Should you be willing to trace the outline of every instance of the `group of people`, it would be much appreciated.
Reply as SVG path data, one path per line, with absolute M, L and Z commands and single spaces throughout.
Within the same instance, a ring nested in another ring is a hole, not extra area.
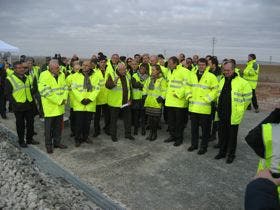
M 227 158 L 226 163 L 233 163 L 237 142 L 238 127 L 252 100 L 256 113 L 258 108 L 255 92 L 259 71 L 259 65 L 254 54 L 249 54 L 245 71 L 240 71 L 236 67 L 235 59 L 226 59 L 220 64 L 215 56 L 200 57 L 196 55 L 186 58 L 183 53 L 165 60 L 163 55 L 136 54 L 133 58 L 127 58 L 114 53 L 109 60 L 102 52 L 97 55 L 82 61 L 75 55 L 70 60 L 57 54 L 54 58 L 47 57 L 46 62 L 41 68 L 35 65 L 33 58 L 23 58 L 13 64 L 13 68 L 5 65 L 1 71 L 5 71 L 6 78 L 2 94 L 9 100 L 16 118 L 17 131 L 20 146 L 25 147 L 29 144 L 39 144 L 32 138 L 36 133 L 34 129 L 34 116 L 38 114 L 45 119 L 45 141 L 47 153 L 52 153 L 54 148 L 68 148 L 61 143 L 61 135 L 66 104 L 70 107 L 70 120 L 71 136 L 75 138 L 75 146 L 79 147 L 83 142 L 93 143 L 89 137 L 91 121 L 94 120 L 94 137 L 98 136 L 102 130 L 100 125 L 101 117 L 104 117 L 104 132 L 111 136 L 112 141 L 118 141 L 117 132 L 117 119 L 122 118 L 124 122 L 125 138 L 134 140 L 140 129 L 143 137 L 149 129 L 146 139 L 152 141 L 157 140 L 157 131 L 161 126 L 160 122 L 162 114 L 168 126 L 169 136 L 163 142 L 173 142 L 173 146 L 180 146 L 183 142 L 183 134 L 190 117 L 191 124 L 191 145 L 187 150 L 191 152 L 197 150 L 199 155 L 206 153 L 209 141 L 216 139 L 216 133 L 218 133 L 218 143 L 214 146 L 220 150 L 215 159 Z

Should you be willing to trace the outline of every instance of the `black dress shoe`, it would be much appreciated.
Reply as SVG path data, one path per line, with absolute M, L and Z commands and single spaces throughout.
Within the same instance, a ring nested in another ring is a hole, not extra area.
M 213 158 L 217 160 L 227 157 L 226 156 L 225 154 L 224 154 L 218 153 L 220 154 L 218 154 Z
M 109 130 L 105 130 L 105 134 L 109 135 L 110 136 L 111 135 Z
M 170 137 L 164 140 L 165 143 L 174 142 L 176 140 L 172 137 Z
M 202 155 L 206 153 L 207 151 L 207 149 L 205 148 L 201 148 L 198 152 L 197 154 Z
M 150 140 L 151 141 L 155 141 L 157 138 L 157 133 L 155 132 L 153 132 L 151 137 Z
M 61 144 L 57 144 L 59 145 L 55 145 L 54 148 L 66 149 L 67 147 L 68 146 Z
M 130 135 L 131 136 L 125 136 L 125 138 L 131 140 L 135 140 L 135 138 L 134 137 Z
M 138 135 L 138 129 L 134 129 L 134 135 Z
M 46 150 L 48 154 L 52 154 L 53 152 L 53 148 L 50 146 L 49 146 L 45 148 L 47 149 Z
M 37 135 L 37 131 L 36 133 L 34 130 L 33 135 Z
M 76 134 L 72 133 L 71 132 L 70 137 L 74 137 L 75 135 Z
M 152 133 L 151 130 L 149 134 L 146 138 L 146 140 L 151 140 L 152 138 Z
M 177 141 L 172 145 L 176 147 L 181 145 L 183 142 L 181 141 Z
M 7 118 L 6 114 L 1 114 L 1 116 L 3 119 L 7 119 Z
M 39 142 L 32 139 L 33 140 L 27 140 L 27 144 L 38 145 L 39 143 Z
M 98 131 L 94 132 L 93 137 L 96 137 L 100 135 L 100 132 L 96 132 Z
M 113 135 L 111 138 L 113 142 L 117 142 L 118 141 L 117 137 L 113 137 Z
M 20 144 L 19 142 L 20 147 L 25 148 L 29 147 L 28 146 L 25 142 L 21 142 Z
M 198 147 L 192 146 L 191 145 L 188 149 L 189 152 L 191 152 L 198 149 Z
M 75 147 L 80 147 L 81 143 L 78 141 L 75 142 Z
M 216 140 L 216 135 L 211 135 L 209 139 L 208 138 L 208 142 L 210 142 Z
M 227 164 L 231 164 L 234 160 L 234 157 L 230 156 L 229 156 L 226 161 Z
M 86 139 L 85 142 L 89 144 L 93 144 L 93 141 L 90 139 Z
M 144 129 L 143 128 L 141 133 L 143 137 L 144 136 L 146 135 L 146 130 Z

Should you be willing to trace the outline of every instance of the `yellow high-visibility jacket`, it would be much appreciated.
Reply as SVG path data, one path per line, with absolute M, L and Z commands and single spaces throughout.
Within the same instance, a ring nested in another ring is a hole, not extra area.
M 184 97 L 184 93 L 185 87 L 188 82 L 188 80 L 190 77 L 190 71 L 180 65 L 178 65 L 173 71 L 169 70 L 167 76 L 167 83 L 168 83 L 166 95 L 165 106 L 170 107 L 186 108 L 188 105 L 186 98 Z
M 194 113 L 205 114 L 210 114 L 211 112 L 211 102 L 215 100 L 216 100 L 217 96 L 218 88 L 218 81 L 215 75 L 206 70 L 205 70 L 200 80 L 198 81 L 197 75 L 194 71 L 190 73 L 190 78 L 185 89 L 185 95 L 186 99 L 189 99 L 189 111 Z
M 161 96 L 164 100 L 165 99 L 167 84 L 166 80 L 162 77 L 158 78 L 155 82 L 154 87 L 154 89 L 150 89 L 149 86 L 151 81 L 151 77 L 149 77 L 145 82 L 143 90 L 143 95 L 147 95 L 146 99 L 145 100 L 144 107 L 156 108 L 160 108 L 164 105 L 160 103 L 158 103 L 156 99 Z
M 96 100 L 98 93 L 99 95 L 100 87 L 99 83 L 100 77 L 97 73 L 92 70 L 89 74 L 89 78 L 92 86 L 92 90 L 88 90 L 84 88 L 84 81 L 85 77 L 82 71 L 74 73 L 72 77 L 71 86 L 71 88 L 73 96 L 73 103 L 72 103 L 74 112 L 75 111 L 80 111 L 95 112 L 96 110 Z M 86 105 L 82 104 L 82 99 L 88 99 L 92 101 L 90 103 Z
M 239 76 L 237 76 L 231 80 L 231 125 L 236 125 L 240 124 L 243 118 L 244 114 L 247 109 L 247 108 L 251 101 L 252 96 L 252 92 L 249 83 L 245 80 Z M 217 105 L 218 103 L 219 97 L 222 90 L 225 82 L 225 78 L 223 78 L 219 83 L 219 87 L 217 101 Z M 217 114 L 216 116 L 217 120 L 219 120 Z
M 31 102 L 33 101 L 31 93 L 31 86 L 30 82 L 27 77 L 25 83 L 15 75 L 13 74 L 12 74 L 7 77 L 8 80 L 11 84 L 13 89 L 12 91 L 12 95 L 14 99 L 17 103 L 24 103 L 27 101 Z
M 48 70 L 44 71 L 40 74 L 40 75 L 38 87 L 39 92 L 41 97 L 44 114 L 45 117 L 51 117 L 58 116 L 64 114 L 65 110 L 65 106 L 66 105 L 62 104 L 63 100 L 67 101 L 68 95 L 68 88 L 66 84 L 65 77 L 64 73 L 60 72 L 57 79 L 54 77 L 52 73 Z
M 100 91 L 97 97 L 96 101 L 96 105 L 100 105 L 107 104 L 108 98 L 108 91 L 109 91 L 105 86 L 106 80 L 106 76 L 107 68 L 104 75 L 102 73 L 100 69 L 96 69 L 94 70 L 98 77 L 99 77 L 99 81 Z
M 256 89 L 259 75 L 259 64 L 256 63 L 256 60 L 252 60 L 248 62 L 247 61 L 247 65 L 243 72 L 243 78 L 248 81 L 252 89 Z
M 263 142 L 265 149 L 265 158 L 263 159 L 261 158 L 258 165 L 258 171 L 268 168 L 269 169 L 274 173 L 280 173 L 280 160 L 279 156 L 280 152 L 279 140 L 280 132 L 280 124 L 274 123 L 267 123 L 262 125 L 262 130 Z M 278 191 L 279 197 L 280 199 L 280 186 L 277 187 Z

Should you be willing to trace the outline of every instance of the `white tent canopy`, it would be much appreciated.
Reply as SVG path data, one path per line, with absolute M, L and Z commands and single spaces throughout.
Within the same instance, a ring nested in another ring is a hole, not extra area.
M 0 53 L 3 52 L 17 52 L 15 53 L 19 52 L 19 48 L 18 48 L 7 43 L 1 40 L 0 41 Z

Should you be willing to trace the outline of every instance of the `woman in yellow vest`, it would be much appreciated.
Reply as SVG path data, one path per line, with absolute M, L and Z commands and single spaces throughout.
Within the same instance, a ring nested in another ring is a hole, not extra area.
M 132 76 L 132 100 L 133 98 L 132 105 L 133 122 L 134 126 L 134 135 L 138 135 L 139 122 L 140 123 L 141 122 L 142 135 L 145 135 L 146 131 L 145 130 L 145 111 L 143 102 L 142 97 L 142 95 L 144 84 L 147 78 L 148 78 L 149 66 L 148 64 L 143 63 L 142 65 L 141 63 L 139 70 L 135 73 Z
M 146 110 L 146 113 L 148 117 L 148 121 L 150 129 L 150 131 L 149 136 L 145 139 L 152 141 L 156 140 L 157 136 L 157 133 L 158 123 L 160 120 L 162 109 L 164 102 L 167 87 L 167 83 L 165 79 L 163 77 L 161 71 L 161 67 L 158 65 L 154 65 L 156 66 L 152 66 L 152 71 L 151 75 L 147 80 L 145 83 L 143 91 L 144 99 L 145 97 L 145 102 L 144 106 Z

